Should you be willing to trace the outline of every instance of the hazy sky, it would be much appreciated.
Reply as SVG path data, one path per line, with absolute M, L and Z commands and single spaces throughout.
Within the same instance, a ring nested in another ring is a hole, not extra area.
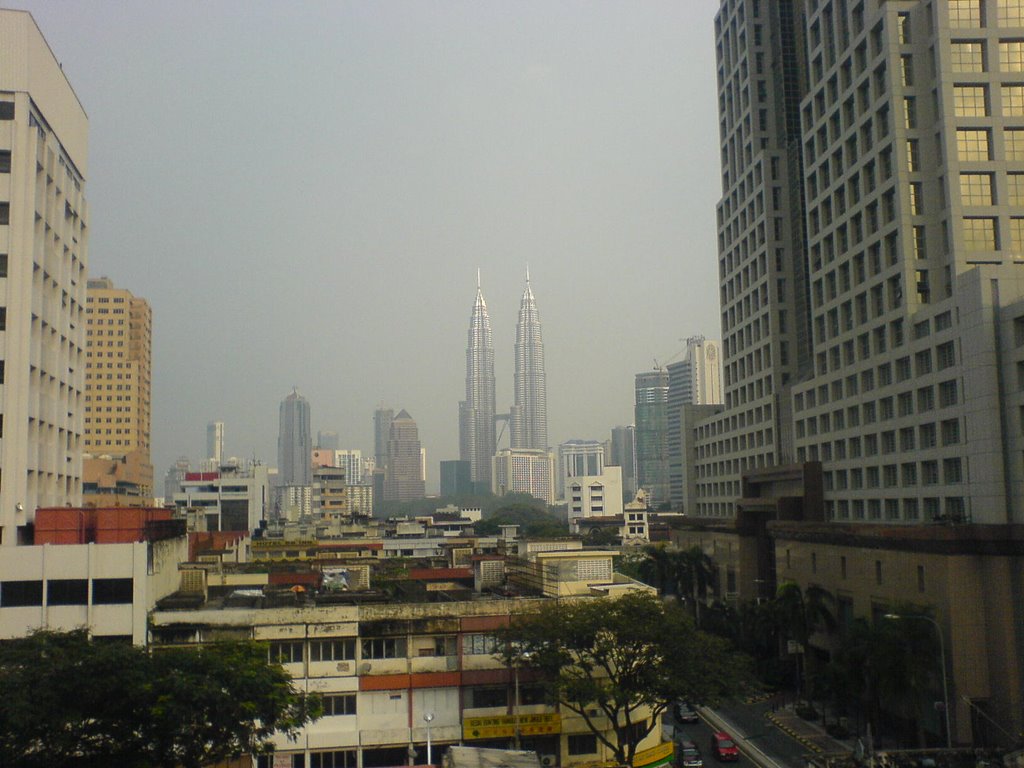
M 310 400 L 313 430 L 337 430 L 343 446 L 372 451 L 372 411 L 381 403 L 411 412 L 428 453 L 428 490 L 438 486 L 438 460 L 458 457 L 457 403 L 464 397 L 465 347 L 478 267 L 494 330 L 499 413 L 511 404 L 515 321 L 527 264 L 544 328 L 550 440 L 605 439 L 613 425 L 632 422 L 633 374 L 678 357 L 689 334 L 719 338 L 714 205 L 720 193 L 713 41 L 714 0 L 543 2 L 381 2 L 61 2 L 6 4 L 31 11 L 90 116 L 90 275 L 104 275 L 150 301 L 154 311 L 152 459 L 159 479 L 178 454 L 202 459 L 207 421 L 226 421 L 226 452 L 275 464 L 279 401 L 295 386 Z

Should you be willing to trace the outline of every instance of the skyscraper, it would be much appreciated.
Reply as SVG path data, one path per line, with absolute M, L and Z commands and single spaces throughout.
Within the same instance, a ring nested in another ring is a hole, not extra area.
M 390 433 L 390 426 L 394 416 L 393 409 L 381 406 L 374 411 L 374 450 L 375 466 L 377 470 L 381 470 L 387 465 L 387 446 Z
M 635 427 L 631 425 L 612 427 L 611 436 L 611 458 L 609 464 L 622 467 L 622 476 L 623 494 L 625 498 L 631 499 L 635 497 L 637 490 L 635 448 Z
M 707 340 L 702 336 L 692 336 L 687 340 L 686 353 L 684 360 L 665 366 L 670 378 L 667 401 L 667 442 L 669 469 L 670 502 L 674 510 L 679 510 L 684 504 L 684 481 L 685 469 L 682 451 L 681 420 L 681 410 L 684 405 L 709 405 L 722 403 L 719 342 Z
M 470 462 L 471 478 L 477 491 L 489 491 L 491 484 L 491 463 L 496 450 L 495 411 L 495 387 L 494 354 L 491 327 L 485 302 L 483 297 L 478 272 L 478 285 L 470 323 L 466 356 L 466 399 L 459 404 L 460 459 Z
M 656 508 L 669 501 L 667 400 L 668 396 L 669 373 L 661 368 L 635 375 L 635 454 L 637 470 L 637 486 L 647 491 L 651 507 Z
M 312 481 L 311 463 L 312 455 L 312 441 L 310 425 L 310 407 L 306 399 L 295 390 L 281 402 L 279 413 L 278 463 L 280 484 L 284 486 L 309 486 Z
M 215 465 L 219 465 L 224 461 L 225 422 L 215 421 L 207 424 L 206 443 L 207 447 L 206 454 L 206 458 L 213 461 Z
M 515 402 L 510 411 L 510 444 L 512 449 L 547 449 L 547 422 L 544 354 L 539 315 L 530 285 L 529 274 L 527 270 L 526 286 L 522 297 L 516 331 L 515 354 L 514 395 Z
M 86 292 L 88 209 L 84 193 L 87 164 L 88 119 L 59 64 L 29 12 L 0 10 L 0 37 L 5 41 L 0 78 L 0 271 L 5 286 L 0 314 L 0 337 L 4 338 L 0 362 L 0 469 L 0 546 L 28 542 L 35 511 L 38 506 L 80 504 L 82 492 L 82 443 L 86 356 Z
M 94 278 L 87 281 L 86 323 L 87 327 L 85 409 L 83 471 L 83 504 L 100 506 L 138 506 L 151 504 L 153 492 L 153 469 L 150 456 L 151 370 L 152 315 L 148 302 L 127 290 L 116 288 L 109 278 Z
M 410 501 L 425 497 L 425 484 L 423 474 L 423 462 L 417 424 L 404 408 L 391 422 L 387 447 L 387 465 L 384 482 L 384 500 L 389 501 Z

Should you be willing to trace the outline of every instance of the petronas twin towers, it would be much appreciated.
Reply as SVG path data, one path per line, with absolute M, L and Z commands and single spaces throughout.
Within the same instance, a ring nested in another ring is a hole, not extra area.
M 477 292 L 471 316 L 467 347 L 466 398 L 459 406 L 460 458 L 470 463 L 471 478 L 478 489 L 491 487 L 491 461 L 497 450 L 494 356 L 491 326 L 478 275 Z M 527 272 L 526 286 L 522 297 L 517 325 L 515 346 L 514 403 L 509 412 L 511 449 L 547 449 L 547 433 L 546 390 L 543 345 L 539 315 Z

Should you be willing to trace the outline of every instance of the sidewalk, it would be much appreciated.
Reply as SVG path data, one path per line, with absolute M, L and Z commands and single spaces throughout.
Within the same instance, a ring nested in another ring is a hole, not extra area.
M 855 750 L 855 739 L 842 740 L 837 739 L 828 734 L 819 723 L 805 720 L 797 715 L 792 704 L 788 704 L 774 711 L 765 711 L 765 718 L 782 731 L 801 744 L 810 752 L 815 754 L 830 753 L 848 753 Z

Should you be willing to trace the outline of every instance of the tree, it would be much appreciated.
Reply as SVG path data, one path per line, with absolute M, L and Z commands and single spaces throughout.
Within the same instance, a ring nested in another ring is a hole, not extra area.
M 638 744 L 649 734 L 670 702 L 680 697 L 696 703 L 711 703 L 740 689 L 746 680 L 746 661 L 724 640 L 698 631 L 678 606 L 665 603 L 653 594 L 634 592 L 614 598 L 588 598 L 548 603 L 535 612 L 516 617 L 502 638 L 506 663 L 517 663 L 537 670 L 550 700 L 579 715 L 593 734 L 612 751 L 618 764 L 631 764 Z
M 810 637 L 819 630 L 833 630 L 837 624 L 831 606 L 834 602 L 833 596 L 826 590 L 813 584 L 802 590 L 796 582 L 786 581 L 779 585 L 773 604 L 780 631 L 785 638 L 799 644 L 796 662 L 797 686 L 798 693 L 803 693 L 809 678 L 813 676 L 814 669 L 805 669 L 802 677 L 800 672 L 801 660 L 808 659 L 807 648 Z
M 268 663 L 266 647 L 253 643 L 219 643 L 197 648 L 176 648 L 149 652 L 131 645 L 90 641 L 84 631 L 65 633 L 44 631 L 0 645 L 0 765 L 97 767 L 117 764 L 121 768 L 195 768 L 239 754 L 266 751 L 275 730 L 291 734 L 320 714 L 319 700 L 296 692 L 282 666 Z

